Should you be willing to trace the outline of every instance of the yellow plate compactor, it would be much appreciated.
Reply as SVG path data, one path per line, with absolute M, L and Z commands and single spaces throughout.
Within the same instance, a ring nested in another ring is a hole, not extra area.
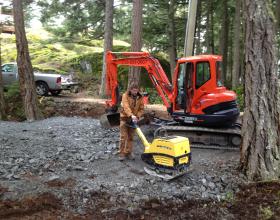
M 149 143 L 139 127 L 139 126 L 134 124 L 133 127 L 134 127 L 144 146 L 145 147 L 144 152 L 141 156 L 141 159 L 148 165 L 144 169 L 146 173 L 155 176 L 168 180 L 170 180 L 187 173 L 190 164 L 191 158 L 191 151 L 189 142 L 188 138 L 179 136 L 171 136 L 155 138 L 151 143 Z

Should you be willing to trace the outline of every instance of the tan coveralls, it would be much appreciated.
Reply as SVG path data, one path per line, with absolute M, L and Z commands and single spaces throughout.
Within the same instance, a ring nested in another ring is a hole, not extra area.
M 122 156 L 127 156 L 131 154 L 132 150 L 133 137 L 135 132 L 135 129 L 129 127 L 125 124 L 131 122 L 131 116 L 133 115 L 137 117 L 138 119 L 142 116 L 144 111 L 144 107 L 143 98 L 140 93 L 138 93 L 136 98 L 133 98 L 129 91 L 123 94 L 122 99 L 122 108 L 120 112 L 120 143 L 119 148 L 121 157 Z

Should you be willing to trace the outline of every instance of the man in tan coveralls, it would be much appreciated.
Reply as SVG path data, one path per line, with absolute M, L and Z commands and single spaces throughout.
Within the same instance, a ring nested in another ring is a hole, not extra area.
M 139 88 L 137 84 L 135 83 L 131 83 L 127 91 L 123 94 L 122 99 L 122 108 L 120 112 L 120 131 L 119 160 L 122 161 L 127 158 L 132 160 L 134 159 L 134 155 L 132 151 L 133 145 L 133 138 L 135 131 L 135 129 L 128 126 L 126 126 L 132 122 L 132 121 L 136 123 L 143 114 L 144 110 L 144 106 L 143 99 L 142 95 L 139 92 Z

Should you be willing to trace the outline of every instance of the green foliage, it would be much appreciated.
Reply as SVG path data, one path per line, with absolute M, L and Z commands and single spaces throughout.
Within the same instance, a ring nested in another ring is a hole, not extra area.
M 152 104 L 163 104 L 162 98 L 161 98 L 156 90 L 157 89 L 151 88 L 146 88 L 144 89 L 146 93 L 147 91 L 149 95 L 149 103 Z
M 90 1 L 88 0 L 80 2 L 69 0 L 63 0 L 65 1 L 57 0 L 50 1 L 48 0 L 39 0 L 38 4 L 41 8 L 42 15 L 41 20 L 45 28 L 58 36 L 70 38 L 76 35 L 80 34 L 86 36 L 91 36 L 95 38 L 99 38 L 103 36 L 104 24 L 104 18 L 105 0 L 100 0 Z M 56 25 L 58 20 L 61 21 L 61 25 Z
M 274 212 L 272 211 L 270 206 L 264 207 L 260 206 L 260 212 L 263 220 L 267 220 L 272 218 L 274 216 Z
M 16 96 L 19 96 L 20 94 L 19 84 L 20 83 L 16 82 L 12 84 L 8 86 L 7 86 L 6 90 L 8 91 L 6 92 L 5 93 L 5 98 L 9 99 L 8 100 Z
M 4 94 L 5 101 L 6 105 L 6 111 L 8 114 L 8 119 L 11 120 L 18 120 L 22 121 L 26 119 L 25 115 L 22 101 L 20 93 L 19 84 L 17 83 L 15 83 L 7 87 L 7 91 Z
M 240 110 L 240 111 L 244 111 L 245 104 L 244 103 L 244 88 L 241 86 L 233 90 L 236 92 L 237 96 L 237 100 Z
M 72 59 L 69 60 L 69 62 L 74 69 L 79 70 L 79 72 L 83 72 L 84 71 L 82 68 L 81 62 L 86 62 L 91 64 L 92 70 L 92 75 L 95 76 L 101 76 L 102 69 L 103 53 L 101 52 L 97 53 L 86 54 L 78 56 L 77 56 Z
M 100 76 L 102 71 L 103 47 L 103 41 L 99 40 L 91 40 L 85 37 L 76 38 L 71 41 L 54 37 L 47 32 L 43 31 L 42 30 L 41 35 L 32 33 L 27 34 L 29 45 L 29 50 L 32 63 L 35 70 L 46 72 L 53 72 L 61 74 L 65 74 L 73 71 L 76 72 L 84 72 L 81 65 L 82 62 L 89 62 L 92 66 L 92 72 L 93 76 Z M 12 35 L 4 35 L 2 37 L 2 63 L 11 62 L 15 61 L 17 55 L 15 41 L 15 37 Z M 114 49 L 116 51 L 129 51 L 129 44 L 122 41 L 117 41 L 116 39 Z
M 231 203 L 235 202 L 234 201 L 234 193 L 232 191 L 228 191 L 225 196 L 225 201 Z

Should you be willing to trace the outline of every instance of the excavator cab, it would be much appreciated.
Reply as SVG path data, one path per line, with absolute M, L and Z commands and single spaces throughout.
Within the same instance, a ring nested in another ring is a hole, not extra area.
M 236 101 L 236 94 L 233 92 L 226 89 L 223 85 L 221 78 L 222 59 L 221 56 L 211 55 L 203 55 L 199 56 L 196 56 L 179 59 L 175 72 L 173 84 L 174 86 L 174 93 L 172 115 L 173 119 L 183 124 L 188 124 L 202 126 L 218 127 L 229 126 L 235 122 L 239 116 L 239 112 Z
M 176 106 L 175 109 L 179 111 L 184 111 L 182 112 L 186 113 L 191 111 L 191 106 L 193 95 L 193 82 L 192 84 L 194 74 L 194 70 L 193 63 L 189 62 L 185 63 L 181 63 L 179 66 L 177 82 L 177 89 L 178 93 L 177 94 L 175 106 Z

